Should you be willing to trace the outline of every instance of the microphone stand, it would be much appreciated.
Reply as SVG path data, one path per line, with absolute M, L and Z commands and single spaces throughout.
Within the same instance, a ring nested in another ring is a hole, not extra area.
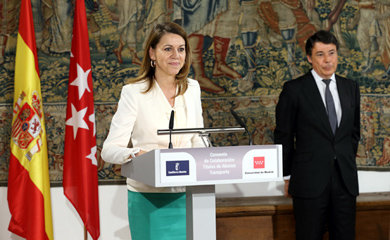
M 209 134 L 212 133 L 226 133 L 239 132 L 243 132 L 246 130 L 242 127 L 220 127 L 218 128 L 193 128 L 173 129 L 165 129 L 157 130 L 157 135 L 178 134 L 191 134 L 198 133 L 206 147 L 210 147 L 212 146 L 211 142 L 208 138 Z M 204 139 L 202 138 L 206 138 L 206 142 Z
M 238 115 L 232 108 L 230 111 L 233 116 L 236 120 L 239 125 L 244 128 L 246 133 L 247 133 L 249 140 L 249 145 L 252 145 L 252 140 L 251 135 L 248 130 L 247 127 L 247 126 L 240 116 L 238 116 Z
M 169 124 L 169 144 L 168 148 L 170 149 L 174 148 L 173 147 L 171 139 L 172 133 L 174 122 L 174 110 L 171 111 L 171 112 Z

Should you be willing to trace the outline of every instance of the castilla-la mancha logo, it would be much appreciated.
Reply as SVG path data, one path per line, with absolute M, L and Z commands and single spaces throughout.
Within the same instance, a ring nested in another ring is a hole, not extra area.
M 253 158 L 254 168 L 257 169 L 261 168 L 265 168 L 265 157 L 263 156 L 261 157 L 255 157 Z
M 12 127 L 12 132 L 11 134 L 13 142 L 21 149 L 27 149 L 34 139 L 38 138 L 37 139 L 36 143 L 25 156 L 30 160 L 35 153 L 39 152 L 42 144 L 41 138 L 42 128 L 41 124 L 42 116 L 41 102 L 37 91 L 34 91 L 32 98 L 32 106 L 25 100 L 26 94 L 22 92 L 14 106 L 13 112 L 16 117 Z

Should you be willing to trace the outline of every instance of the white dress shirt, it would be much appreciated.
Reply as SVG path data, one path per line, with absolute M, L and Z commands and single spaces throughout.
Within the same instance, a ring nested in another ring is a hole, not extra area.
M 122 90 L 116 113 L 113 116 L 109 132 L 107 137 L 103 144 L 101 155 L 104 161 L 116 164 L 122 164 L 131 160 L 132 157 L 141 150 L 147 152 L 156 149 L 164 149 L 168 148 L 169 140 L 169 135 L 157 135 L 157 129 L 168 129 L 171 111 L 175 110 L 174 128 L 203 128 L 203 123 L 200 86 L 197 81 L 188 78 L 188 88 L 184 94 L 176 97 L 174 107 L 171 106 L 156 81 L 151 90 L 145 94 L 143 93 L 149 84 L 145 81 L 125 85 Z M 173 148 L 205 147 L 198 134 L 178 134 L 172 136 L 172 140 Z M 132 191 L 143 192 L 182 192 L 186 190 L 182 187 L 156 188 L 128 178 L 127 183 L 128 189 Z M 133 147 L 128 147 L 130 139 Z
M 332 95 L 334 101 L 337 118 L 337 122 L 338 126 L 339 126 L 341 119 L 342 113 L 340 100 L 337 88 L 337 84 L 335 76 L 335 74 L 333 74 L 330 79 L 331 79 L 329 86 L 330 91 Z M 314 78 L 316 83 L 326 109 L 325 91 L 326 85 L 322 80 L 324 79 L 318 75 L 313 69 L 311 72 Z

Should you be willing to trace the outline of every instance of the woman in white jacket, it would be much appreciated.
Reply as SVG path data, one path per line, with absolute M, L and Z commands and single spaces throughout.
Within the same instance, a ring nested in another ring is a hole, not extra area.
M 168 129 L 171 111 L 174 110 L 174 128 L 198 128 L 203 127 L 203 123 L 200 88 L 198 82 L 187 78 L 190 67 L 191 53 L 185 31 L 179 25 L 170 22 L 156 25 L 150 34 L 146 43 L 145 52 L 139 76 L 123 87 L 116 112 L 112 120 L 108 136 L 103 145 L 101 156 L 107 163 L 122 164 L 132 160 L 131 158 L 152 150 L 162 148 L 168 148 L 169 136 L 165 135 L 157 135 L 157 129 Z M 185 187 L 155 188 L 127 178 L 128 194 L 128 214 L 132 240 L 165 239 L 186 239 L 186 212 Z M 172 143 L 174 148 L 203 147 L 203 142 L 197 134 L 181 134 L 172 136 Z

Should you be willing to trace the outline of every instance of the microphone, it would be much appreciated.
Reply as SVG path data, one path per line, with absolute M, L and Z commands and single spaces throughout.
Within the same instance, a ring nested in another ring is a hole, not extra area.
M 171 149 L 173 148 L 173 146 L 171 141 L 171 137 L 174 124 L 174 110 L 172 110 L 171 113 L 169 123 L 169 131 L 170 129 L 169 136 L 169 147 L 167 148 Z
M 245 131 L 247 134 L 249 138 L 249 145 L 252 145 L 252 142 L 251 135 L 248 130 L 247 127 L 247 126 L 240 116 L 238 116 L 238 115 L 232 108 L 230 111 L 233 116 L 239 125 L 245 129 Z

